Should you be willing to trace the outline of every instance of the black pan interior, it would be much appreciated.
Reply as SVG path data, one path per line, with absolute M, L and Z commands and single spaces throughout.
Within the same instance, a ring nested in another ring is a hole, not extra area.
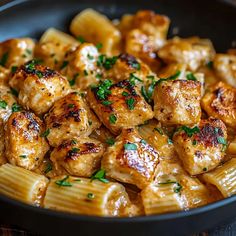
M 118 18 L 125 13 L 132 13 L 140 9 L 152 9 L 159 13 L 168 15 L 172 21 L 169 37 L 173 36 L 173 29 L 179 28 L 179 35 L 183 37 L 197 35 L 204 38 L 211 38 L 217 51 L 223 52 L 229 48 L 235 47 L 236 35 L 235 25 L 236 21 L 236 8 L 231 4 L 222 1 L 210 0 L 127 0 L 47 0 L 39 0 L 27 1 L 23 0 L 11 1 L 6 0 L 0 1 L 0 41 L 13 37 L 27 36 L 37 38 L 49 27 L 55 27 L 64 31 L 68 31 L 68 25 L 73 16 L 77 14 L 82 9 L 90 7 L 95 9 L 109 16 L 111 19 Z M 131 219 L 112 219 L 81 216 L 55 212 L 37 208 L 14 201 L 0 195 L 0 222 L 2 222 L 18 225 L 27 229 L 47 235 L 147 235 L 190 235 L 190 233 L 197 232 L 215 226 L 224 221 L 236 216 L 236 196 L 205 207 L 187 212 L 183 212 L 158 216 L 142 217 Z M 4 3 L 8 3 L 7 5 L 1 6 Z

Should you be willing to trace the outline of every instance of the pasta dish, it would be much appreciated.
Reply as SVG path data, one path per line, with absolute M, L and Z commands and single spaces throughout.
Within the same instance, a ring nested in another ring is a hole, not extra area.
M 0 43 L 0 193 L 14 199 L 33 205 L 54 210 L 89 215 L 127 217 L 158 214 L 187 210 L 205 205 L 235 195 L 236 189 L 236 49 L 230 49 L 225 53 L 216 53 L 211 41 L 194 36 L 187 38 L 174 37 L 166 39 L 171 20 L 166 16 L 147 10 L 141 10 L 132 15 L 128 14 L 122 16 L 120 20 L 110 20 L 102 14 L 91 9 L 85 9 L 73 18 L 70 25 L 71 35 L 53 28 L 47 29 L 38 41 L 31 38 L 12 38 Z

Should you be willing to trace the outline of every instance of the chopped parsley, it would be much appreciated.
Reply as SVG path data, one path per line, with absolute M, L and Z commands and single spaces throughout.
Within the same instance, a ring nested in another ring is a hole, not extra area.
M 94 76 L 98 79 L 101 79 L 102 78 L 102 74 L 98 74 L 100 73 L 96 74 L 96 76 Z
M 75 179 L 74 181 L 81 182 L 81 179 L 77 178 L 79 179 Z
M 32 53 L 32 50 L 28 49 L 26 49 L 26 53 L 29 55 L 33 54 Z
M 19 93 L 18 91 L 13 88 L 10 88 L 11 94 L 17 97 L 18 97 Z
M 112 113 L 109 117 L 109 121 L 111 124 L 115 124 L 117 120 L 117 117 L 113 114 Z
M 35 70 L 35 74 L 40 78 L 44 77 L 43 76 L 43 73 L 41 71 Z
M 175 184 L 176 186 L 174 188 L 174 192 L 176 193 L 180 193 L 181 189 L 182 191 L 182 186 L 180 185 L 181 184 L 175 181 L 168 180 L 165 182 L 161 182 L 157 184 L 160 185 Z
M 20 109 L 22 109 L 20 105 L 16 103 L 13 103 L 12 108 L 12 112 L 17 112 L 22 110 Z
M 197 81 L 197 79 L 194 75 L 193 73 L 188 73 L 186 76 L 187 80 Z
M 5 109 L 6 109 L 7 106 L 7 102 L 4 100 L 0 100 L 0 108 Z
M 144 145 L 148 143 L 143 139 L 141 139 L 140 143 L 144 144 Z
M 118 58 L 117 56 L 111 57 L 107 57 L 103 54 L 99 56 L 97 62 L 97 66 L 102 67 L 103 67 L 107 70 L 111 69 L 116 62 Z
M 14 74 L 18 68 L 17 66 L 12 66 L 11 69 L 11 73 Z
M 124 144 L 124 149 L 129 151 L 130 150 L 137 150 L 137 145 L 133 143 L 128 143 Z
M 76 148 L 72 148 L 71 151 L 71 152 L 76 153 L 80 151 L 80 149 L 75 147 Z
M 87 198 L 91 200 L 92 199 L 94 199 L 95 195 L 92 193 L 88 193 L 87 196 Z
M 96 46 L 96 47 L 99 51 L 103 46 L 103 44 L 101 43 L 97 43 Z
M 142 80 L 136 76 L 132 73 L 130 73 L 130 75 L 129 79 L 130 83 L 134 86 L 136 83 L 136 81 L 143 82 L 143 80 Z
M 76 39 L 81 43 L 85 43 L 86 41 L 82 36 L 78 36 Z
M 48 172 L 52 171 L 52 167 L 51 163 L 48 163 L 44 171 L 45 174 L 50 173 Z
M 162 78 L 157 81 L 156 80 L 156 85 L 158 85 L 162 83 L 163 82 L 177 79 L 181 73 L 180 71 L 177 71 L 175 74 L 167 78 Z
M 23 159 L 27 158 L 27 155 L 20 155 L 19 157 L 23 158 Z
M 113 83 L 109 80 L 107 79 L 99 83 L 99 85 L 94 87 L 93 89 L 97 89 L 96 93 L 97 97 L 101 100 L 105 100 L 110 93 L 111 95 L 111 91 L 109 90 L 112 84 Z
M 132 68 L 139 70 L 141 69 L 141 67 L 140 63 L 135 60 L 134 62 L 133 60 L 131 64 L 130 64 Z
M 92 121 L 90 119 L 88 122 L 89 126 L 93 125 L 92 124 Z
M 88 76 L 88 74 L 87 70 L 85 70 L 83 71 L 84 75 L 84 76 Z
M 95 58 L 89 54 L 87 56 L 89 60 L 93 60 Z
M 50 129 L 48 129 L 39 136 L 43 137 L 47 137 L 49 135 L 50 131 Z
M 192 128 L 190 128 L 186 126 L 183 126 L 181 127 L 177 130 L 182 130 L 186 133 L 188 137 L 191 137 L 195 134 L 200 132 L 200 130 L 198 126 L 196 126 Z
M 217 138 L 217 142 L 220 144 L 227 145 L 227 142 L 225 138 L 221 136 L 218 136 Z
M 76 82 L 76 80 L 79 75 L 79 73 L 76 73 L 73 77 L 73 78 L 74 79 L 70 80 L 69 81 L 70 86 L 74 86 Z
M 122 95 L 126 97 L 129 96 L 129 93 L 125 91 L 124 92 L 123 90 Z
M 105 177 L 105 170 L 101 169 L 99 170 L 92 175 L 91 180 L 92 181 L 97 179 L 98 180 L 104 183 L 108 183 L 109 182 Z
M 129 109 L 129 110 L 133 110 L 134 109 L 135 99 L 133 97 L 129 97 L 131 98 L 126 99 L 126 103 Z
M 167 141 L 169 145 L 172 145 L 173 143 L 172 139 L 168 138 L 168 140 Z
M 194 139 L 192 142 L 192 145 L 195 145 L 193 146 L 197 145 L 197 140 Z
M 159 134 L 163 135 L 164 134 L 162 129 L 158 127 L 157 127 L 153 129 L 159 133 Z
M 0 60 L 0 65 L 4 67 L 6 64 L 8 59 L 9 53 L 10 52 L 5 52 L 2 56 L 2 58 Z
M 73 185 L 71 183 L 67 181 L 69 177 L 70 176 L 67 176 L 61 180 L 58 180 L 54 183 L 60 186 L 66 187 L 70 187 Z
M 115 139 L 113 138 L 109 138 L 105 141 L 109 146 L 113 146 L 115 142 Z
M 112 104 L 112 101 L 104 100 L 106 101 L 102 101 L 102 104 L 106 106 L 108 106 Z
M 77 141 L 73 139 L 71 142 L 73 145 L 77 144 Z
M 68 108 L 74 108 L 75 105 L 73 104 L 68 104 Z
M 68 67 L 66 66 L 70 63 L 67 61 L 63 61 L 62 66 L 61 64 L 60 70 L 64 69 L 66 67 Z
M 213 69 L 213 61 L 209 61 L 206 65 L 209 69 Z

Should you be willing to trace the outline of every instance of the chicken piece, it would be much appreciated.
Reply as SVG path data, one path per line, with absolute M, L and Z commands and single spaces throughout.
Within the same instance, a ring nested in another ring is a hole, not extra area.
M 55 168 L 55 167 L 52 162 L 51 162 L 49 158 L 50 156 L 50 152 L 51 151 L 47 152 L 42 162 L 37 169 L 33 170 L 36 174 L 37 173 L 41 175 L 44 175 L 49 178 L 53 178 L 57 176 L 58 176 L 58 172 Z M 67 172 L 65 171 L 63 172 L 61 173 L 63 174 L 67 174 Z M 59 174 L 60 176 L 60 173 Z
M 99 55 L 97 48 L 92 44 L 88 43 L 84 43 L 80 45 L 76 48 L 76 49 L 67 55 L 64 60 L 64 64 L 61 65 L 61 72 L 62 74 L 67 76 L 70 81 L 71 86 L 75 85 L 82 90 L 83 90 L 87 89 L 89 85 L 98 83 L 102 70 L 98 67 L 97 63 Z
M 200 104 L 201 94 L 201 83 L 197 81 L 187 80 L 180 80 L 164 79 L 159 81 L 154 91 L 154 108 L 155 118 L 161 122 L 167 125 L 172 125 L 176 124 L 183 125 L 190 125 L 195 124 L 199 122 L 201 117 L 201 108 Z
M 59 174 L 61 173 L 61 169 L 63 169 L 71 175 L 75 176 L 84 177 L 91 177 L 94 172 L 98 170 L 100 166 L 101 160 L 104 150 L 103 144 L 94 139 L 88 138 L 83 138 L 81 139 L 73 139 L 65 141 L 52 151 L 50 158 Z
M 218 82 L 218 83 L 211 86 L 202 99 L 201 103 L 202 107 L 207 113 L 210 116 L 212 116 L 220 119 L 227 125 L 235 129 L 236 125 L 236 89 L 228 85 L 223 82 Z
M 139 58 L 150 66 L 153 71 L 157 71 L 161 64 L 160 60 L 158 58 L 157 54 L 157 50 L 165 44 L 166 38 L 170 22 L 169 18 L 163 15 L 159 15 L 152 11 L 143 10 L 145 11 L 138 11 L 131 20 L 130 16 L 129 21 L 124 23 L 127 24 L 123 33 L 125 39 L 125 51 Z
M 125 79 L 131 79 L 132 81 L 132 74 L 136 76 L 139 80 L 137 80 L 134 82 L 143 85 L 143 84 L 147 85 L 150 84 L 150 78 L 155 78 L 156 76 L 150 69 L 146 64 L 137 59 L 133 56 L 129 54 L 125 53 L 119 55 L 117 59 L 115 64 L 110 69 L 105 72 L 105 74 L 107 78 L 111 78 L 113 81 L 117 82 L 121 81 Z
M 213 118 L 209 118 L 208 120 L 201 120 L 199 125 L 192 128 L 185 126 L 180 127 L 174 135 L 173 139 L 175 148 L 183 164 L 186 171 L 191 175 L 197 175 L 213 169 L 219 165 L 224 160 L 224 156 L 227 143 L 227 132 L 225 124 L 221 120 Z
M 5 126 L 5 137 L 6 157 L 10 163 L 30 170 L 36 169 L 41 163 L 46 153 L 49 149 L 49 147 L 44 137 L 45 136 L 43 122 L 36 116 L 30 112 L 23 111 L 21 112 L 14 112 L 9 118 Z
M 158 153 L 153 147 L 146 143 L 134 128 L 130 128 L 126 129 L 123 129 L 121 134 L 117 138 L 114 145 L 107 148 L 107 149 L 102 160 L 102 168 L 106 171 L 106 175 L 119 181 L 136 185 L 137 187 L 141 189 L 153 180 L 155 174 L 155 170 L 158 164 L 159 160 Z
M 88 92 L 88 99 L 90 106 L 95 112 L 104 125 L 114 134 L 119 134 L 121 129 L 122 128 L 126 128 L 131 126 L 135 126 L 143 123 L 147 120 L 153 118 L 153 112 L 150 105 L 147 103 L 137 90 L 138 89 L 129 82 L 130 81 L 125 80 L 113 85 L 110 80 L 104 80 L 97 86 L 91 88 Z
M 31 109 L 38 115 L 45 113 L 48 111 L 55 101 L 64 96 L 70 91 L 70 86 L 68 80 L 62 76 L 57 72 L 41 65 L 36 64 L 32 60 L 19 68 L 10 80 L 9 85 L 16 90 L 20 90 L 19 95 L 19 103 L 26 109 Z
M 224 54 L 216 54 L 216 55 L 213 62 L 213 66 L 215 70 L 217 75 L 225 82 L 234 87 L 236 87 L 236 55 Z
M 201 39 L 197 37 L 195 37 L 183 39 L 176 37 L 167 42 L 167 44 L 162 47 L 158 52 L 158 56 L 166 63 L 182 63 L 187 65 L 189 70 L 191 71 L 195 71 L 202 65 L 204 65 L 213 59 L 214 55 L 215 54 L 214 49 L 210 41 L 205 39 Z
M 56 101 L 53 106 L 45 116 L 46 127 L 49 132 L 47 138 L 51 146 L 58 146 L 64 140 L 76 137 L 83 136 L 88 136 L 94 129 L 99 128 L 101 124 L 98 120 L 96 116 L 92 113 L 87 105 L 83 100 L 80 95 L 76 92 L 72 92 L 66 96 Z
M 8 82 L 10 74 L 10 70 L 0 65 L 0 86 L 7 86 L 8 84 Z M 14 72 L 14 69 L 13 70 Z
M 3 122 L 3 123 L 6 122 L 9 117 L 14 110 L 17 104 L 16 98 L 15 97 L 12 93 L 12 92 L 9 87 L 5 86 L 0 86 L 0 123 Z
M 157 120 L 153 119 L 154 120 L 149 120 L 147 124 L 140 125 L 138 128 L 139 133 L 142 137 L 144 139 L 151 145 L 156 149 L 159 155 L 160 159 L 170 159 L 175 158 L 176 154 L 172 140 L 166 135 L 164 130 L 161 126 L 159 122 Z
M 32 39 L 28 38 L 13 38 L 15 39 L 10 39 L 0 43 L 0 65 L 10 69 L 14 66 L 19 66 L 32 59 L 33 57 L 33 52 L 35 45 L 34 41 Z
M 7 160 L 5 156 L 5 143 L 4 128 L 4 124 L 1 120 L 0 125 L 0 166 L 8 162 L 7 161 Z

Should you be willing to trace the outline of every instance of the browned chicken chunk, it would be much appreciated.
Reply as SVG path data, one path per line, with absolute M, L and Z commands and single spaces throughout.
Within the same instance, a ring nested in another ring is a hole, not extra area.
M 114 145 L 107 148 L 107 149 L 102 160 L 102 168 L 106 170 L 107 176 L 108 176 L 122 182 L 134 184 L 141 189 L 153 180 L 156 168 L 158 164 L 159 160 L 157 151 L 144 140 L 141 137 L 134 128 L 129 128 L 127 129 L 123 129 L 121 134 L 117 138 Z
M 50 158 L 54 165 L 57 172 L 61 175 L 63 170 L 74 176 L 85 177 L 91 177 L 93 173 L 99 169 L 102 156 L 104 151 L 104 147 L 99 141 L 89 138 L 82 138 L 80 139 L 73 139 L 65 141 L 52 151 Z
M 227 132 L 225 124 L 221 120 L 213 118 L 209 118 L 208 120 L 201 120 L 199 126 L 192 127 L 182 126 L 178 130 L 174 135 L 173 139 L 175 148 L 185 168 L 191 175 L 195 175 L 200 174 L 213 169 L 219 165 L 224 159 L 225 150 L 227 145 Z
M 153 112 L 150 105 L 147 103 L 137 90 L 130 82 L 126 80 L 120 82 L 116 84 L 112 84 L 112 82 L 108 80 L 104 80 L 97 86 L 91 88 L 88 92 L 88 100 L 91 107 L 103 123 L 108 129 L 115 134 L 119 134 L 121 128 L 124 128 L 141 124 L 153 117 Z
M 43 159 L 45 154 L 49 149 L 49 147 L 44 137 L 44 127 L 42 121 L 36 116 L 32 112 L 23 111 L 21 112 L 16 112 L 12 113 L 5 126 L 5 137 L 6 157 L 10 163 L 31 170 L 36 169 L 41 163 Z
M 72 92 L 66 96 L 56 101 L 53 106 L 45 116 L 46 129 L 50 131 L 47 137 L 51 146 L 58 146 L 62 141 L 67 139 L 82 136 L 88 136 L 94 129 L 98 128 L 101 124 L 78 93 L 76 92 Z

